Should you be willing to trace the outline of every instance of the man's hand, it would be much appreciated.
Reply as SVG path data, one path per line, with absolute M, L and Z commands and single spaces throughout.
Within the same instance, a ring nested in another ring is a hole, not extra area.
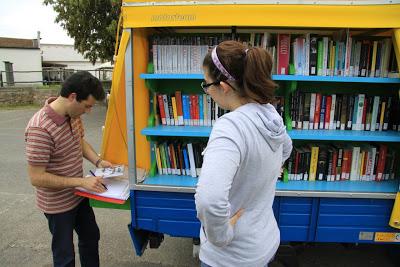
M 113 166 L 113 164 L 108 161 L 105 160 L 101 160 L 98 167 L 101 168 L 109 168 Z
M 94 176 L 92 177 L 88 177 L 81 180 L 83 180 L 82 187 L 85 188 L 85 189 L 93 192 L 102 193 L 106 191 L 104 180 L 102 177 Z
M 244 211 L 244 209 L 241 209 L 237 211 L 230 219 L 230 223 L 232 227 L 235 226 L 238 220 L 242 215 Z

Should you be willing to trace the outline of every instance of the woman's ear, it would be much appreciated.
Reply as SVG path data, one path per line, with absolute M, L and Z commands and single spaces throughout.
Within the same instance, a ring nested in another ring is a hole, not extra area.
M 221 81 L 220 84 L 222 90 L 224 94 L 226 94 L 231 93 L 229 92 L 233 90 L 231 86 L 225 82 L 223 81 Z

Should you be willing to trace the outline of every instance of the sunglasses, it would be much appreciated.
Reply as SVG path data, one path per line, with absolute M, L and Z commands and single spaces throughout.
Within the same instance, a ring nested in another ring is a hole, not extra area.
M 204 92 L 207 93 L 209 87 L 213 85 L 219 85 L 220 83 L 220 81 L 219 81 L 208 83 L 207 84 L 205 80 L 203 80 L 200 85 Z

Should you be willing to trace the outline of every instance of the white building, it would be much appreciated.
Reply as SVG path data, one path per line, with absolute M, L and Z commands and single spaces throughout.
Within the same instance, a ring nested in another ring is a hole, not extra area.
M 103 64 L 99 61 L 98 61 L 93 65 L 89 60 L 84 58 L 82 54 L 78 53 L 79 52 L 74 49 L 74 45 L 58 44 L 41 44 L 40 46 L 42 53 L 42 63 L 44 74 L 44 79 L 56 80 L 60 80 L 60 76 L 64 73 L 68 74 L 70 72 L 80 70 L 86 70 L 90 72 L 97 77 L 101 78 L 98 69 L 102 68 Z M 103 77 L 104 76 L 102 71 L 101 73 Z
M 3 82 L 3 86 L 17 84 L 15 85 L 32 84 L 42 84 L 42 68 L 41 59 L 40 42 L 36 39 L 24 39 L 0 37 L 0 83 Z
M 37 39 L 21 39 L 0 37 L 0 82 L 0 86 L 30 84 L 42 84 L 42 81 L 46 82 L 61 82 L 67 78 L 72 72 L 83 70 L 89 71 L 101 80 L 111 81 L 113 66 L 109 63 L 103 63 L 98 61 L 93 65 L 89 60 L 84 58 L 82 54 L 75 50 L 73 45 L 59 44 L 40 44 L 40 32 L 38 32 Z

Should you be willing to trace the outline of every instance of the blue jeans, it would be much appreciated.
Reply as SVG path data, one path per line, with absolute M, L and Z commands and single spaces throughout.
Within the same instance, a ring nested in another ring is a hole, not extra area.
M 89 206 L 88 199 L 84 199 L 77 207 L 69 211 L 57 214 L 45 214 L 48 221 L 49 229 L 52 235 L 52 241 L 53 263 L 55 267 L 68 266 L 75 266 L 75 256 L 73 240 L 73 230 L 75 230 L 78 236 L 78 243 L 81 265 L 83 267 L 95 267 L 99 266 L 98 242 L 100 238 L 100 234 L 99 229 L 95 220 L 95 216 L 92 208 Z

